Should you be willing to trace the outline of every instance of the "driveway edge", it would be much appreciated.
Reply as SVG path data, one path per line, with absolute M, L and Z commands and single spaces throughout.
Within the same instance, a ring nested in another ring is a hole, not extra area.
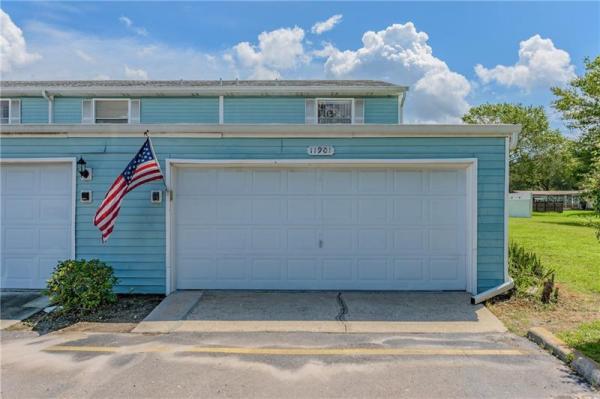
M 593 386 L 597 387 L 600 386 L 600 365 L 596 362 L 580 352 L 569 347 L 561 340 L 545 328 L 541 327 L 535 327 L 528 330 L 527 337 L 531 340 L 543 348 L 548 350 L 555 356 L 567 364 Z

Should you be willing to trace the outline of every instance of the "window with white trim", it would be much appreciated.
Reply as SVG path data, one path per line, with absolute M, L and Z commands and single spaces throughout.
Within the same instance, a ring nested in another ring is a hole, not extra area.
M 317 100 L 317 124 L 352 124 L 352 99 L 324 99 L 322 100 Z
M 120 99 L 112 100 L 114 99 L 98 99 L 94 101 L 94 121 L 96 124 L 115 123 L 125 124 L 129 123 L 129 99 L 122 100 Z
M 0 99 L 0 124 L 19 124 L 21 121 L 21 99 L 5 99 Z

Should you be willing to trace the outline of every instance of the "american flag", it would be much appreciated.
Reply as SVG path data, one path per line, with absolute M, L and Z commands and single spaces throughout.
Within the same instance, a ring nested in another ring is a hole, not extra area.
M 113 230 L 120 208 L 122 200 L 126 194 L 142 184 L 155 180 L 163 179 L 159 164 L 155 155 L 149 137 L 136 155 L 121 174 L 117 178 L 110 188 L 95 214 L 94 225 L 100 229 L 102 236 L 102 241 L 106 242 Z

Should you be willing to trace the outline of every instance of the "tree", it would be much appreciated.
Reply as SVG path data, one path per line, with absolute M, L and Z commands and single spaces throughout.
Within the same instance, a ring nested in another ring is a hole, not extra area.
M 570 189 L 577 184 L 573 171 L 578 167 L 572 156 L 572 143 L 557 131 L 550 128 L 547 116 L 542 106 L 526 106 L 519 104 L 499 103 L 501 104 L 484 104 L 472 108 L 462 118 L 465 123 L 490 124 L 520 124 L 522 128 L 516 148 L 512 149 L 510 153 L 510 190 L 553 189 Z
M 578 173 L 582 178 L 582 187 L 595 206 L 596 211 L 600 216 L 600 55 L 593 60 L 585 59 L 585 74 L 576 78 L 569 83 L 569 87 L 565 88 L 553 87 L 552 91 L 556 98 L 552 106 L 560 112 L 568 127 L 579 131 L 580 135 L 577 141 L 575 154 L 579 161 Z

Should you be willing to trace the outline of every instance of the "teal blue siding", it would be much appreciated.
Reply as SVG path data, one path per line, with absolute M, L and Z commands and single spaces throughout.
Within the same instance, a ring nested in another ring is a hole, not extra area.
M 224 97 L 224 123 L 280 123 L 305 124 L 305 99 L 298 97 Z
M 33 97 L 25 97 L 21 99 L 21 123 L 26 124 L 32 123 L 33 124 L 41 124 L 48 123 L 48 101 L 42 97 L 37 98 Z
M 364 113 L 365 123 L 380 124 L 398 124 L 398 96 L 391 96 L 389 97 L 369 97 L 365 98 Z
M 291 139 L 232 139 L 157 138 L 152 141 L 163 167 L 165 158 L 216 159 L 293 159 L 308 158 L 305 147 L 320 143 L 334 145 L 336 149 L 335 157 L 348 159 L 459 158 L 478 158 L 478 292 L 486 290 L 503 282 L 504 258 L 504 138 L 389 138 Z M 81 258 L 101 258 L 113 266 L 119 279 L 119 292 L 165 292 L 165 204 L 151 204 L 149 200 L 150 191 L 163 189 L 162 182 L 154 182 L 138 188 L 126 197 L 114 232 L 107 244 L 100 244 L 99 233 L 92 223 L 94 213 L 109 186 L 142 144 L 144 138 L 2 138 L 1 157 L 84 157 L 93 172 L 93 180 L 88 182 L 77 180 L 77 191 L 93 190 L 93 204 L 76 204 L 76 257 Z
M 54 101 L 54 115 L 53 122 L 59 124 L 63 123 L 66 124 L 80 124 L 82 115 L 82 98 L 62 97 L 56 97 Z
M 215 124 L 219 122 L 219 102 L 218 97 L 207 97 L 203 98 L 193 97 L 185 98 L 141 98 L 141 123 L 210 123 Z

